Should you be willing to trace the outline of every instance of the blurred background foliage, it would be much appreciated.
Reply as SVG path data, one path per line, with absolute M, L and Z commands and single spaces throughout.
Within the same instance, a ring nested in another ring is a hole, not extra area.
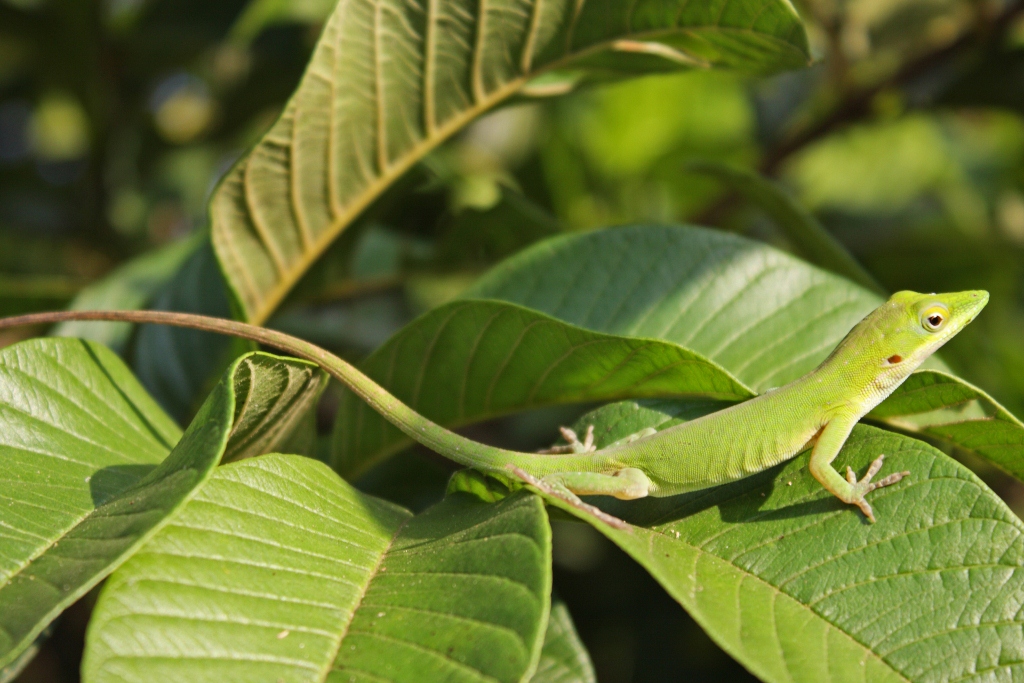
M 690 164 L 708 159 L 760 171 L 778 180 L 887 288 L 933 291 L 983 287 L 993 293 L 990 309 L 943 353 L 951 365 L 1018 415 L 1024 409 L 1024 3 L 992 0 L 799 0 L 795 5 L 809 28 L 815 65 L 767 79 L 698 71 L 591 86 L 556 98 L 521 98 L 471 125 L 391 187 L 312 269 L 269 323 L 359 359 L 418 313 L 449 300 L 492 263 L 550 234 L 641 221 L 702 223 L 787 247 L 785 238 L 766 215 Z M 203 311 L 229 313 L 222 281 L 204 241 L 206 202 L 218 179 L 272 123 L 300 77 L 333 0 L 0 0 L 0 315 L 74 305 L 187 307 L 199 297 Z M 567 601 L 603 681 L 752 680 L 698 629 L 644 571 L 584 525 L 560 523 L 556 529 L 556 588 Z M 225 344 L 194 338 L 186 358 L 170 359 L 155 331 L 113 327 L 102 337 L 133 362 L 141 377 L 173 414 L 185 421 L 228 351 Z M 420 509 L 442 491 L 448 467 L 424 452 L 412 452 L 369 474 L 363 486 Z M 58 622 L 55 636 L 19 681 L 75 681 L 89 598 Z M 474 427 L 472 435 L 524 448 L 542 444 L 573 412 L 562 409 Z M 981 471 L 1018 512 L 1024 511 L 1024 494 L 993 472 Z M 192 372 L 167 373 L 175 362 Z

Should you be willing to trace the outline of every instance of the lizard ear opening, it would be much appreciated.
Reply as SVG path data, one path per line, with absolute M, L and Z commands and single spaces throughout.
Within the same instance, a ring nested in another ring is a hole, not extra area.
M 891 365 L 898 364 L 904 359 L 899 355 L 894 355 L 887 358 L 887 362 Z

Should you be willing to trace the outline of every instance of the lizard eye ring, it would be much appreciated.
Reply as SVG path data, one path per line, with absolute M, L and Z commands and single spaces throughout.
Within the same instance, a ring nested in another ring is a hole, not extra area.
M 924 328 L 931 332 L 937 332 L 944 326 L 948 318 L 948 312 L 944 306 L 932 306 L 925 310 L 921 317 L 921 323 Z

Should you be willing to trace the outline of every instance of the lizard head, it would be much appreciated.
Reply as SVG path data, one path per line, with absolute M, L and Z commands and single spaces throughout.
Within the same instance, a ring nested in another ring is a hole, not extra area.
M 988 302 L 989 294 L 981 289 L 961 292 L 937 294 L 923 294 L 910 291 L 898 291 L 884 304 L 867 316 L 863 322 L 870 337 L 870 358 L 866 360 L 882 370 L 878 379 L 881 385 L 892 386 L 901 382 L 926 359 L 973 320 Z
M 871 376 L 874 398 L 880 400 L 889 394 L 932 354 L 973 320 L 988 302 L 989 294 L 980 290 L 926 295 L 910 291 L 897 292 L 857 324 L 833 352 L 826 362 L 845 376 L 853 372 L 856 377 Z

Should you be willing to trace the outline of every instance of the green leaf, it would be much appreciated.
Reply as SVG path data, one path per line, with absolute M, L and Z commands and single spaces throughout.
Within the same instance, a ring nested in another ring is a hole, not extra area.
M 319 462 L 295 456 L 269 455 L 221 467 L 184 511 L 107 582 L 88 632 L 82 678 L 94 683 L 155 680 L 222 681 L 509 681 L 527 680 L 539 658 L 549 606 L 550 578 L 550 532 L 541 500 L 524 492 L 492 506 L 460 493 L 419 515 L 356 491 Z
M 306 361 L 282 360 L 256 353 L 239 359 L 215 388 L 184 436 L 110 350 L 93 342 L 60 338 L 31 340 L 0 350 L 0 529 L 0 670 L 17 658 L 62 610 L 93 587 L 129 556 L 194 494 L 227 449 L 235 452 L 250 451 L 257 443 L 274 444 L 262 420 L 295 403 L 281 400 L 261 406 L 245 400 L 247 383 L 261 384 L 285 366 L 291 372 L 320 377 L 320 371 Z
M 404 402 L 440 424 L 456 426 L 522 410 L 560 403 L 614 400 L 625 397 L 697 395 L 732 400 L 750 398 L 753 393 L 717 365 L 697 354 L 670 343 L 595 333 L 515 305 L 484 301 L 458 301 L 435 309 L 405 327 L 359 366 Z M 345 390 L 335 423 L 333 465 L 343 476 L 356 476 L 378 460 L 409 444 L 408 438 L 350 391 Z
M 1019 599 L 1024 589 L 1024 525 L 974 474 L 945 455 L 915 439 L 858 425 L 835 463 L 840 470 L 849 465 L 861 473 L 880 452 L 889 456 L 883 474 L 898 468 L 912 472 L 902 483 L 868 495 L 879 521 L 869 525 L 857 511 L 826 492 L 808 472 L 808 452 L 781 466 L 733 484 L 671 498 L 612 503 L 602 507 L 639 526 L 622 532 L 553 500 L 549 502 L 592 524 L 645 567 L 724 649 L 765 682 L 1013 680 L 1024 665 L 1023 615 Z M 617 427 L 604 424 L 600 410 L 577 423 L 596 423 L 599 446 L 620 431 L 673 420 L 673 414 L 629 423 L 620 408 Z
M 248 355 L 234 366 L 234 388 L 236 395 L 235 415 L 231 437 L 222 460 L 228 462 L 276 451 L 285 443 L 293 443 L 292 437 L 298 428 L 305 426 L 303 422 L 315 409 L 317 401 L 327 385 L 330 376 L 314 364 L 261 353 Z M 310 451 L 301 455 L 313 455 Z
M 544 644 L 537 670 L 531 679 L 531 683 L 598 683 L 589 655 L 580 640 L 565 604 L 553 599 Z
M 648 225 L 624 227 L 554 238 L 523 251 L 494 268 L 463 295 L 467 299 L 498 299 L 525 306 L 586 329 L 613 334 L 671 341 L 713 360 L 758 392 L 790 382 L 816 367 L 857 321 L 877 306 L 882 299 L 852 283 L 759 242 L 716 231 L 693 227 Z
M 67 307 L 73 310 L 122 310 L 141 309 L 150 301 L 160 287 L 165 285 L 189 256 L 197 250 L 198 241 L 193 238 L 180 240 L 132 259 L 97 282 L 81 290 Z M 49 332 L 53 336 L 84 338 L 103 343 L 119 353 L 125 349 L 132 327 L 129 323 L 68 321 L 57 325 Z
M 843 245 L 833 238 L 811 213 L 803 207 L 779 185 L 751 171 L 726 164 L 711 162 L 701 162 L 688 166 L 689 170 L 707 173 L 722 181 L 730 188 L 756 204 L 772 219 L 799 254 L 815 265 L 847 278 L 868 290 L 884 296 L 885 292 L 873 277 L 850 254 Z
M 880 298 L 856 285 L 763 244 L 720 232 L 681 226 L 632 226 L 552 239 L 524 251 L 493 269 L 463 296 L 470 298 L 500 299 L 525 306 L 586 329 L 631 337 L 664 339 L 701 354 L 759 392 L 792 381 L 817 366 L 861 318 L 882 302 Z M 965 382 L 942 371 L 942 382 L 917 377 L 946 367 L 934 357 L 871 415 L 901 429 L 914 428 L 973 452 L 1024 479 L 1024 426 L 991 398 Z M 950 414 L 948 406 L 974 399 L 985 407 L 974 406 L 971 413 Z
M 250 154 L 227 175 L 212 199 L 213 244 L 245 319 L 262 323 L 338 234 L 389 185 L 428 152 L 484 112 L 508 99 L 535 77 L 556 70 L 574 70 L 595 76 L 664 71 L 700 65 L 721 65 L 762 72 L 802 66 L 808 62 L 807 36 L 797 15 L 787 0 L 714 0 L 698 3 L 670 0 L 668 4 L 614 0 L 613 5 L 591 2 L 546 4 L 533 0 L 515 5 L 506 1 L 484 7 L 453 0 L 413 5 L 359 0 L 338 5 L 325 27 L 304 78 L 281 117 Z

